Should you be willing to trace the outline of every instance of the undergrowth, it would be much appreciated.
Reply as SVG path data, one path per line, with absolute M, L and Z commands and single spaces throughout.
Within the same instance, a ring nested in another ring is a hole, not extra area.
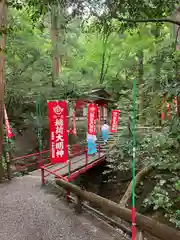
M 156 131 L 146 132 L 138 131 L 137 134 L 136 165 L 137 171 L 138 171 L 147 166 L 152 165 L 155 169 L 156 174 L 153 181 L 157 181 L 152 191 L 146 196 L 144 200 L 141 204 L 147 211 L 152 208 L 152 212 L 162 211 L 166 219 L 167 220 L 178 228 L 180 228 L 180 172 L 180 163 L 179 158 L 180 150 L 180 134 L 179 129 L 180 124 L 178 119 L 174 119 L 169 126 L 164 127 L 160 132 Z M 126 129 L 120 133 L 118 137 L 110 147 L 109 145 L 108 166 L 108 174 L 112 174 L 118 171 L 131 171 L 132 151 L 132 137 L 128 130 Z M 144 188 L 147 186 L 143 186 Z

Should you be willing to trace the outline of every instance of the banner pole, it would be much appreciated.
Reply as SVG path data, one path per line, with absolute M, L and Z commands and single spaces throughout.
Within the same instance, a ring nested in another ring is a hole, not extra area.
M 135 206 L 135 184 L 136 166 L 136 93 L 136 80 L 134 80 L 133 83 L 133 118 L 132 125 L 133 149 L 132 169 L 132 240 L 136 240 L 136 221 L 135 217 L 136 213 Z

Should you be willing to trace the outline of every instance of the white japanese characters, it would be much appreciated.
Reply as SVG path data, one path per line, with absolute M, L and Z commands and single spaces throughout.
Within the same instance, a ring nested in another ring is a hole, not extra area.
M 118 125 L 118 121 L 119 115 L 120 112 L 116 110 L 117 111 L 112 111 L 112 115 L 111 130 L 113 132 L 117 132 Z
M 56 132 L 56 138 L 55 136 L 56 142 L 55 146 L 56 152 L 56 157 L 63 157 L 64 155 L 64 142 L 63 135 L 64 123 L 62 117 L 63 117 L 61 114 L 60 118 L 57 118 L 55 122 Z
M 58 104 L 57 106 L 53 108 L 54 115 L 53 116 L 54 121 L 53 122 L 55 131 L 53 132 L 51 132 L 52 150 L 52 158 L 57 158 L 61 157 L 61 159 L 64 155 L 64 138 L 63 140 L 64 127 L 63 112 L 63 108 L 61 108 Z
M 51 163 L 55 164 L 58 163 L 64 163 L 68 161 L 68 131 L 67 112 L 67 103 L 66 101 L 62 101 L 56 100 L 58 101 L 48 101 L 48 111 L 49 115 L 50 131 L 50 136 L 51 156 Z
M 96 131 L 96 120 L 95 116 L 96 112 L 96 108 L 93 106 L 91 107 L 90 105 L 89 113 L 90 111 L 89 116 L 89 134 L 94 134 Z
M 117 129 L 117 117 L 118 113 L 116 112 L 114 112 L 112 120 L 112 131 L 116 131 Z

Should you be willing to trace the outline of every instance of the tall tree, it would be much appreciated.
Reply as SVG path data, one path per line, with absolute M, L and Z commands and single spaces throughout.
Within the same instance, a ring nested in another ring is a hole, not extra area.
M 143 79 L 144 72 L 143 59 L 143 50 L 140 50 L 137 55 L 138 59 L 138 83 L 140 87 L 139 86 L 139 90 L 142 92 L 140 92 L 139 103 L 139 115 L 140 115 L 139 117 L 140 123 L 143 123 L 143 119 L 144 103 L 144 94 L 142 89 Z
M 52 43 L 53 47 L 52 56 L 52 87 L 55 87 L 55 81 L 58 76 L 59 76 L 60 66 L 60 61 L 58 43 L 59 37 L 59 33 L 58 22 L 59 12 L 57 10 L 58 8 L 59 7 L 53 4 L 51 7 L 51 29 Z
M 4 90 L 5 72 L 5 57 L 4 53 L 5 49 L 6 33 L 7 19 L 7 7 L 6 2 L 5 0 L 1 0 L 0 3 L 0 179 L 2 179 L 4 170 L 3 172 L 2 157 L 3 148 L 4 134 L 3 124 L 4 114 Z

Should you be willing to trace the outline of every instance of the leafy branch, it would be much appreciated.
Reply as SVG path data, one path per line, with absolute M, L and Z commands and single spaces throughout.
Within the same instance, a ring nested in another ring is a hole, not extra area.
M 117 14 L 113 13 L 112 12 L 112 17 L 118 20 L 123 22 L 136 23 L 165 23 L 165 22 L 178 25 L 179 27 L 180 25 L 180 21 L 178 21 L 167 18 L 153 19 L 155 18 L 149 19 L 132 19 L 119 17 Z

